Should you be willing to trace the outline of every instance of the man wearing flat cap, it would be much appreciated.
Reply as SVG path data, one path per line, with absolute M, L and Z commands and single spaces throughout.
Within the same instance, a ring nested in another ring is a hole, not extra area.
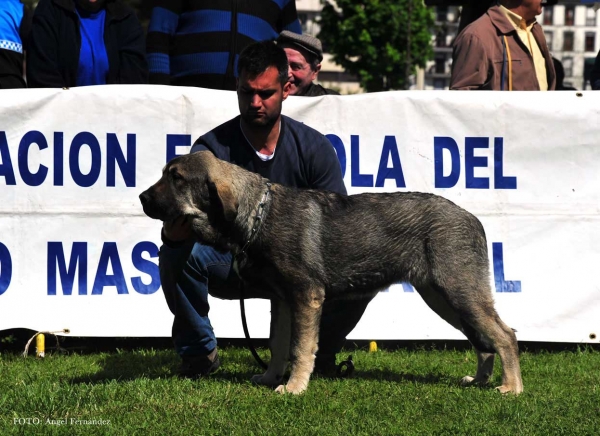
M 322 45 L 320 40 L 312 36 L 306 34 L 300 35 L 287 30 L 282 31 L 277 40 L 277 44 L 283 48 L 287 56 L 289 65 L 289 71 L 290 95 L 303 96 L 319 96 L 329 94 L 339 95 L 339 93 L 331 89 L 327 89 L 320 85 L 313 82 L 316 78 L 321 68 L 321 62 L 323 59 Z

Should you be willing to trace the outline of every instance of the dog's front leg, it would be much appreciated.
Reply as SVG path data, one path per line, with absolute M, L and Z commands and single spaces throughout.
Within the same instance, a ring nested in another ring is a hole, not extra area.
M 289 359 L 289 352 L 291 337 L 291 322 L 290 307 L 288 303 L 278 299 L 271 299 L 271 321 L 269 345 L 271 356 L 267 371 L 263 374 L 255 375 L 251 378 L 253 383 L 274 387 L 280 385 L 282 381 Z
M 280 393 L 285 393 L 300 394 L 306 390 L 309 382 L 310 376 L 314 368 L 315 357 L 318 347 L 319 324 L 322 310 L 322 306 L 324 299 L 324 293 L 321 289 L 317 291 L 299 292 L 295 301 L 293 301 L 291 309 L 292 327 L 291 341 L 292 345 L 292 364 L 290 377 L 287 384 L 278 386 L 276 391 Z

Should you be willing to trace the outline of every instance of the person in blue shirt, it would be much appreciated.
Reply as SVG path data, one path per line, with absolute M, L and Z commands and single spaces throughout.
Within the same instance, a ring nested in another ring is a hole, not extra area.
M 30 27 L 31 15 L 29 8 L 22 4 L 20 0 L 2 0 L 0 3 L 0 89 L 23 88 L 27 86 L 24 77 L 24 52 L 26 37 Z
M 281 114 L 282 104 L 289 94 L 288 63 L 285 51 L 273 42 L 265 41 L 248 45 L 241 54 L 237 65 L 238 79 L 237 93 L 240 115 L 228 121 L 202 136 L 193 145 L 191 153 L 208 149 L 218 158 L 233 163 L 283 185 L 299 188 L 322 189 L 346 195 L 339 161 L 332 145 L 325 136 L 308 126 Z M 162 235 L 163 244 L 159 253 L 159 267 L 162 287 L 169 307 L 174 315 L 172 334 L 175 348 L 182 360 L 178 375 L 192 378 L 208 375 L 219 367 L 216 337 L 209 319 L 208 295 L 226 299 L 240 299 L 239 279 L 232 269 L 232 253 L 222 253 L 211 247 L 194 242 L 189 220 L 180 216 L 176 221 L 164 223 Z M 336 353 L 341 350 L 346 337 L 359 321 L 370 300 L 326 301 L 323 310 L 315 372 L 331 376 L 335 370 Z M 252 298 L 261 295 L 247 295 Z
M 282 30 L 290 30 L 296 33 L 302 32 L 294 0 L 152 0 L 152 9 L 147 38 L 147 48 L 150 73 L 150 83 L 181 86 L 191 86 L 215 89 L 236 90 L 236 65 L 239 55 L 246 46 L 253 42 L 269 40 L 275 40 Z
M 120 0 L 40 0 L 33 17 L 29 49 L 27 53 L 27 78 L 29 87 L 41 88 L 66 87 L 111 84 L 142 84 L 148 82 L 148 70 L 145 54 L 145 40 L 143 30 L 134 11 Z

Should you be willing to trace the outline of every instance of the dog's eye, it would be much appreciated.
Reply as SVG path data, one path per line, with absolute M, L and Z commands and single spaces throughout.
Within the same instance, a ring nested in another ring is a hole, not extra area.
M 172 168 L 170 172 L 170 174 L 173 180 L 183 180 L 183 176 L 182 175 L 176 168 Z

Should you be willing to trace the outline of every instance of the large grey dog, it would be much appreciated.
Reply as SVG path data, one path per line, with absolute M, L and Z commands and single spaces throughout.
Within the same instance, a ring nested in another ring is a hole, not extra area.
M 448 200 L 432 194 L 409 192 L 366 194 L 346 196 L 324 191 L 291 189 L 268 181 L 260 176 L 218 159 L 206 150 L 177 158 L 167 164 L 159 181 L 139 196 L 145 212 L 151 218 L 168 221 L 184 214 L 193 218 L 193 229 L 200 242 L 232 252 L 237 273 L 250 287 L 263 289 L 274 302 L 270 337 L 271 359 L 267 372 L 252 379 L 259 384 L 277 386 L 277 392 L 301 393 L 307 389 L 317 349 L 319 321 L 324 299 L 371 297 L 380 290 L 400 281 L 411 283 L 432 310 L 453 326 L 463 332 L 477 350 L 478 366 L 475 377 L 465 376 L 462 384 L 487 383 L 492 375 L 495 353 L 500 355 L 503 369 L 500 393 L 523 391 L 516 338 L 513 331 L 503 323 L 496 312 L 490 287 L 486 238 L 482 225 L 476 217 Z M 280 385 L 289 360 L 292 372 L 286 385 Z

